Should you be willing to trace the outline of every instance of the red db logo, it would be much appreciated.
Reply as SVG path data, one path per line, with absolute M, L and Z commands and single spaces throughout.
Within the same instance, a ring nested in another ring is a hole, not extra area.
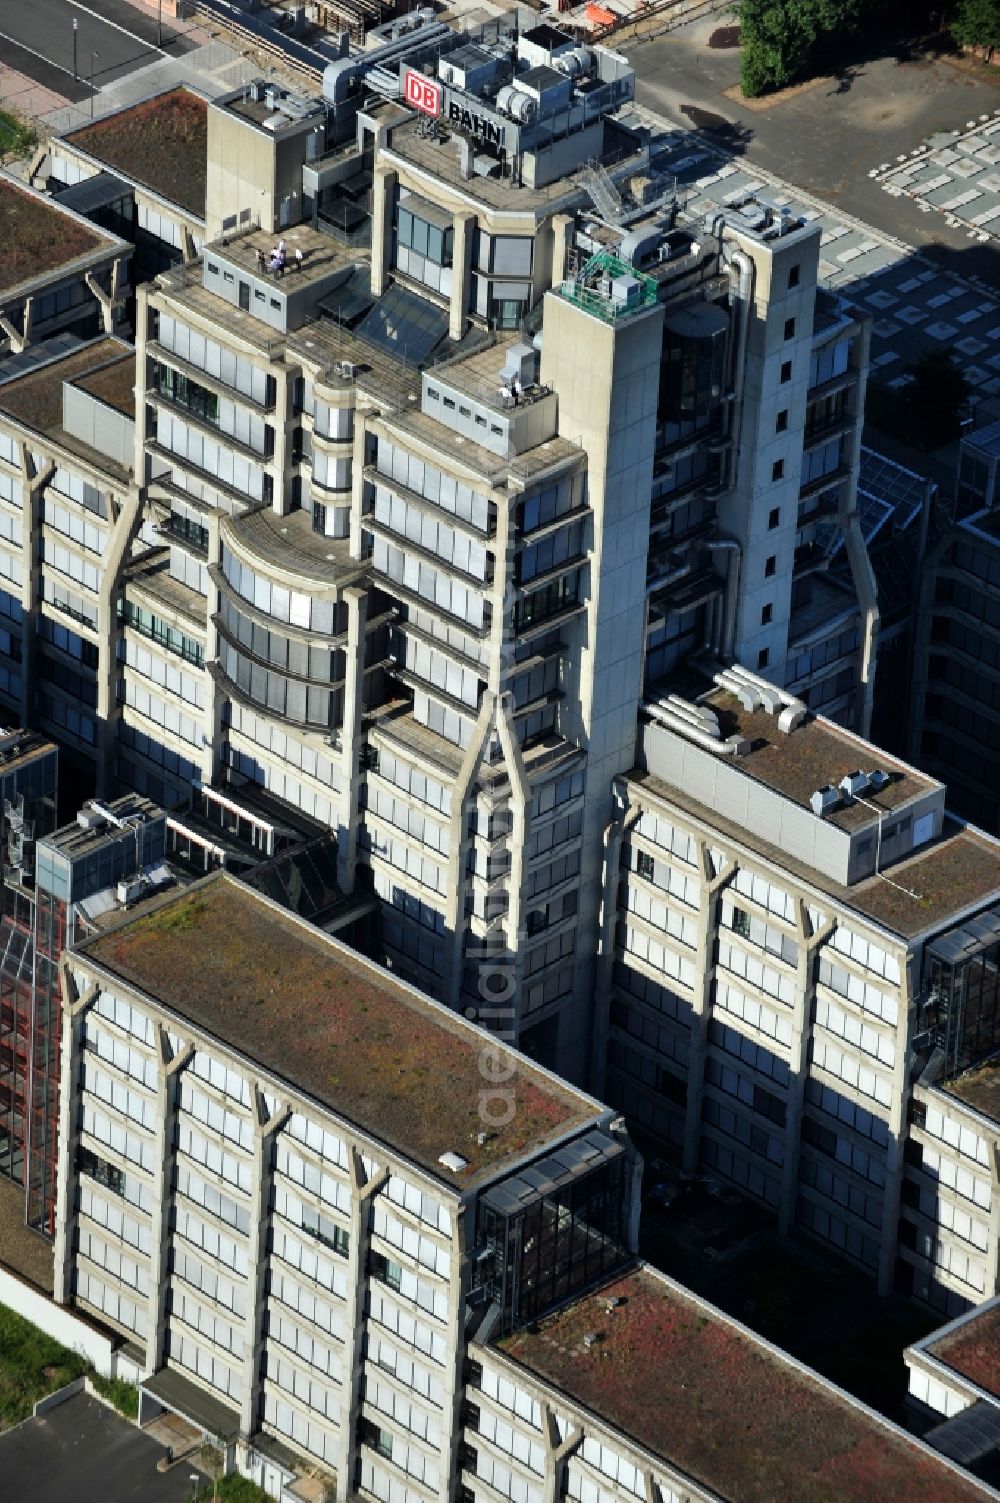
M 435 117 L 441 115 L 442 89 L 440 84 L 415 71 L 406 71 L 404 83 L 404 96 L 406 103 L 426 114 Z

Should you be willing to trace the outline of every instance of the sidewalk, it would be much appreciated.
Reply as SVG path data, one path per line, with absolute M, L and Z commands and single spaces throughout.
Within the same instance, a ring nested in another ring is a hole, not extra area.
M 32 119 L 36 119 L 66 105 L 68 101 L 60 95 L 0 62 L 0 107 L 9 106 L 21 115 Z

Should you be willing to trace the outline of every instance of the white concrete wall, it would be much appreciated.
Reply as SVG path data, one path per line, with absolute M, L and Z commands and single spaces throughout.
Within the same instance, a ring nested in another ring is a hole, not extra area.
M 66 1347 L 84 1356 L 103 1377 L 117 1376 L 112 1339 L 64 1307 L 59 1306 L 5 1269 L 0 1268 L 0 1304 L 6 1305 Z

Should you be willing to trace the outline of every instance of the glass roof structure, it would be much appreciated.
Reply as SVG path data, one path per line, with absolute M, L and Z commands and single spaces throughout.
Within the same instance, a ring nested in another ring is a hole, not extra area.
M 449 324 L 448 313 L 413 293 L 394 285 L 385 292 L 356 330 L 357 334 L 412 366 L 419 366 L 427 360 L 436 345 L 447 335 Z

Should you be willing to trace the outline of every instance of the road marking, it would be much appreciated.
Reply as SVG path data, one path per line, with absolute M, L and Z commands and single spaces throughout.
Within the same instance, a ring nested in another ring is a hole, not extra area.
M 63 73 L 88 87 L 85 80 L 76 78 L 72 71 L 54 62 L 43 54 L 28 46 L 16 38 L 0 32 L 0 38 L 9 42 L 13 45 L 44 62 L 49 66 Z
M 156 52 L 163 56 L 167 55 L 163 49 L 133 33 L 119 24 L 112 21 L 78 0 L 66 0 L 73 9 L 79 10 L 104 25 L 121 33 L 150 51 Z

